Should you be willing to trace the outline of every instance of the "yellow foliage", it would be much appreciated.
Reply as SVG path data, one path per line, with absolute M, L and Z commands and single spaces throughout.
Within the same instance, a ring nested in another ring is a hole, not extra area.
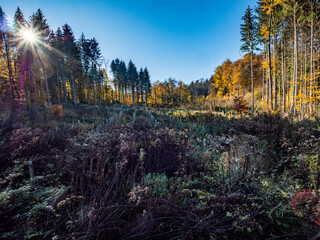
M 262 6 L 262 10 L 268 15 L 272 14 L 274 10 L 274 9 L 277 5 L 285 3 L 288 0 L 261 0 Z
M 269 62 L 266 60 L 265 60 L 261 62 L 263 69 L 264 69 L 268 70 L 269 68 Z
M 269 37 L 269 31 L 267 26 L 264 25 L 260 28 L 261 34 L 262 35 L 264 39 L 268 39 Z

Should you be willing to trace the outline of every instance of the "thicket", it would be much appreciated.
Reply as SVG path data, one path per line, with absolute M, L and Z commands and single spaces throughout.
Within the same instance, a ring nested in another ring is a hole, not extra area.
M 178 110 L 133 108 L 118 106 L 94 108 L 80 106 L 76 109 L 66 107 L 49 111 L 42 109 L 37 110 L 37 123 L 31 123 L 26 116 L 23 128 L 10 129 L 4 121 L 8 116 L 3 112 L 1 124 L 0 161 L 1 170 L 0 177 L 0 237 L 4 239 L 305 239 L 316 236 L 319 231 L 319 211 L 317 190 L 319 186 L 319 144 L 320 136 L 318 120 L 298 122 L 278 115 L 262 115 L 240 118 L 209 112 Z

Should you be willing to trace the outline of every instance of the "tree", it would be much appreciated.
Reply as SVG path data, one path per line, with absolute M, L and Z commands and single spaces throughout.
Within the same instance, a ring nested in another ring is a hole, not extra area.
M 65 56 L 65 59 L 68 66 L 68 71 L 71 89 L 72 100 L 76 106 L 78 104 L 77 100 L 76 83 L 74 77 L 74 72 L 78 70 L 80 70 L 81 61 L 80 60 L 80 53 L 78 48 L 77 47 L 73 33 L 70 26 L 66 23 L 63 27 L 63 48 Z
M 256 22 L 256 18 L 253 13 L 253 12 L 249 5 L 242 19 L 244 23 L 241 26 L 241 36 L 242 36 L 241 40 L 244 44 L 240 47 L 243 52 L 250 53 L 251 57 L 251 86 L 252 98 L 251 109 L 253 113 L 254 111 L 254 91 L 253 70 L 253 54 L 255 50 L 257 50 L 258 43 L 257 34 Z
M 143 99 L 144 99 L 143 95 L 144 85 L 144 70 L 141 68 L 140 68 L 138 76 L 138 92 L 140 92 L 140 94 L 142 105 L 143 103 Z M 139 99 L 139 96 L 138 97 Z M 139 100 L 138 101 L 139 103 Z
M 85 36 L 83 32 L 80 38 L 80 46 L 81 60 L 83 70 L 85 75 L 86 83 L 87 99 L 87 103 L 90 104 L 90 92 L 89 83 L 89 79 L 88 72 L 89 74 L 90 56 L 90 42 L 87 38 L 86 40 Z
M 60 78 L 62 79 L 63 91 L 63 99 L 65 104 L 67 104 L 67 96 L 66 77 L 66 73 L 65 64 L 66 60 L 64 52 L 64 43 L 63 34 L 60 27 L 56 31 L 55 35 L 54 46 L 56 50 L 55 54 L 56 58 L 56 62 L 57 68 L 56 70 L 57 74 L 57 80 L 59 99 L 59 104 L 60 102 Z
M 20 8 L 18 7 L 14 16 L 13 35 L 15 38 L 14 42 L 15 54 L 15 60 L 14 58 L 15 66 L 15 77 L 19 82 L 18 100 L 17 107 L 17 117 L 19 122 L 21 122 L 22 118 L 22 110 L 25 97 L 26 87 L 26 61 L 24 51 L 21 47 L 22 46 L 21 31 L 25 28 L 27 24 L 23 14 Z
M 100 70 L 98 69 L 100 64 L 101 56 L 101 51 L 98 43 L 96 39 L 94 38 L 89 41 L 89 49 L 90 53 L 89 55 L 91 63 L 91 75 L 93 80 L 94 90 L 94 95 L 95 105 L 97 105 L 97 83 L 99 83 L 98 79 L 98 74 Z
M 8 23 L 6 17 L 6 15 L 0 6 L 0 43 L 3 47 L 8 71 L 10 87 L 10 97 L 11 107 L 10 122 L 12 126 L 14 126 L 16 122 L 16 106 L 14 90 L 15 86 L 13 73 L 12 60 L 12 56 L 11 58 L 12 52 L 12 38 L 9 29 Z
M 151 90 L 151 84 L 149 72 L 147 68 L 145 68 L 144 71 L 143 89 L 145 93 L 146 105 L 148 108 L 148 96 Z
M 42 58 L 41 57 L 49 54 L 44 54 L 47 53 L 47 48 L 45 47 L 48 43 L 48 38 L 50 34 L 50 29 L 46 19 L 44 15 L 41 10 L 42 9 L 38 9 L 35 14 L 32 15 L 30 20 L 31 24 L 31 27 L 37 34 L 38 41 L 41 43 L 34 47 L 37 52 L 39 68 L 39 73 L 40 77 L 39 79 L 41 92 L 42 94 L 43 102 L 45 102 L 44 98 L 44 94 L 43 87 L 41 79 L 41 69 L 43 73 L 46 89 L 47 103 L 50 107 L 51 104 L 49 90 L 49 86 L 47 72 L 47 68 L 46 59 Z
M 128 76 L 129 82 L 131 86 L 132 98 L 132 104 L 134 107 L 135 103 L 135 99 L 134 96 L 135 88 L 137 84 L 138 80 L 138 76 L 137 69 L 133 62 L 130 59 L 128 66 Z

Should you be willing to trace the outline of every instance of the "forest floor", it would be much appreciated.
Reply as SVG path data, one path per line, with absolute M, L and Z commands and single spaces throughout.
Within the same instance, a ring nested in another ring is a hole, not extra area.
M 119 106 L 80 106 L 76 107 L 66 106 L 62 108 L 37 109 L 37 121 L 33 123 L 26 117 L 20 129 L 10 129 L 6 124 L 7 112 L 0 113 L 0 239 L 311 239 L 316 239 L 320 231 L 320 206 L 317 192 L 320 182 L 319 166 L 320 134 L 320 123 L 317 118 L 313 120 L 297 121 L 277 115 L 262 114 L 254 116 L 239 116 L 208 111 L 176 109 L 161 109 Z

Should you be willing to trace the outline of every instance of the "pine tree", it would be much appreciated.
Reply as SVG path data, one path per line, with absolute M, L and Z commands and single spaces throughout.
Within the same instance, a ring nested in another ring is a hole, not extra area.
M 242 36 L 241 40 L 244 44 L 240 47 L 243 52 L 250 53 L 251 57 L 251 86 L 252 98 L 251 109 L 253 113 L 254 111 L 254 91 L 253 70 L 253 54 L 255 50 L 257 50 L 258 41 L 257 34 L 256 22 L 256 18 L 253 13 L 253 12 L 249 5 L 242 19 L 244 23 L 241 26 L 241 36 Z
M 134 107 L 135 103 L 135 99 L 134 96 L 136 85 L 137 85 L 138 77 L 137 69 L 133 62 L 130 59 L 128 66 L 128 76 L 129 82 L 131 86 L 132 100 L 132 104 Z
M 90 54 L 89 55 L 91 63 L 91 75 L 93 80 L 94 90 L 94 95 L 95 105 L 97 105 L 97 85 L 99 85 L 98 82 L 98 73 L 99 71 L 98 66 L 100 65 L 101 55 L 101 51 L 98 43 L 96 39 L 94 38 L 89 41 L 89 50 Z
M 87 99 L 87 103 L 90 104 L 90 94 L 89 79 L 88 72 L 89 74 L 90 56 L 91 58 L 90 47 L 90 42 L 87 38 L 86 40 L 85 36 L 83 32 L 80 38 L 80 48 L 82 67 L 85 75 L 86 83 Z
M 115 92 L 116 96 L 114 97 L 117 99 L 115 100 L 120 102 L 120 93 L 119 95 L 120 89 L 120 73 L 119 69 L 120 65 L 120 61 L 117 57 L 114 61 L 113 59 L 110 66 L 111 68 L 111 70 L 114 76 L 114 84 Z
M 76 106 L 78 103 L 77 98 L 77 94 L 76 90 L 77 88 L 75 80 L 75 76 L 74 73 L 78 70 L 80 70 L 80 65 L 81 65 L 79 49 L 77 47 L 73 33 L 70 26 L 66 23 L 63 27 L 63 48 L 65 55 L 66 63 L 68 66 L 68 71 L 71 89 L 72 100 Z
M 47 72 L 47 66 L 44 58 L 40 58 L 43 56 L 48 55 L 47 48 L 44 46 L 47 46 L 48 42 L 48 38 L 50 34 L 50 29 L 46 19 L 44 15 L 41 10 L 42 9 L 38 9 L 35 14 L 31 15 L 30 22 L 31 28 L 37 35 L 37 40 L 39 43 L 33 48 L 35 49 L 37 53 L 37 57 L 39 68 L 39 81 L 43 104 L 45 104 L 45 99 L 42 81 L 42 77 L 41 70 L 42 70 L 44 76 L 44 80 L 46 88 L 47 103 L 50 107 L 51 104 L 49 90 L 49 86 Z
M 22 48 L 23 44 L 22 43 L 21 35 L 21 31 L 25 28 L 27 24 L 23 14 L 20 8 L 18 7 L 15 13 L 14 20 L 13 30 L 15 41 L 14 39 L 15 57 L 14 61 L 15 63 L 15 74 L 16 82 L 18 79 L 19 83 L 18 102 L 17 106 L 18 110 L 18 117 L 20 122 L 22 119 L 22 110 L 25 97 L 26 87 L 26 61 L 24 51 Z
M 58 91 L 61 96 L 61 100 L 62 99 L 62 95 L 60 90 L 61 88 L 60 84 L 60 80 L 62 79 L 63 97 L 63 101 L 66 105 L 67 103 L 67 97 L 66 78 L 65 58 L 64 49 L 64 43 L 63 34 L 60 27 L 58 27 L 57 32 L 56 30 L 55 37 L 54 46 L 56 50 L 56 55 L 55 55 L 57 59 L 56 61 L 57 67 L 56 71 L 57 79 Z M 59 103 L 60 101 L 60 96 L 59 97 Z
M 144 103 L 143 98 L 144 100 L 144 95 L 143 97 L 144 93 L 144 70 L 141 68 L 140 68 L 138 76 L 138 92 L 140 92 L 141 103 L 143 104 Z M 138 101 L 139 103 L 139 100 Z
M 148 96 L 151 91 L 151 84 L 149 72 L 147 68 L 144 69 L 144 74 L 143 87 L 145 94 L 146 105 L 148 108 Z

